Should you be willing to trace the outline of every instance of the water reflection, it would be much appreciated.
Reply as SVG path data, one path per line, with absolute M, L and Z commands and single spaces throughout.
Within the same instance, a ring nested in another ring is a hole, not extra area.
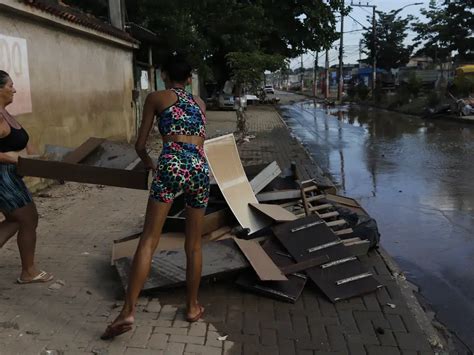
M 467 303 L 474 293 L 473 277 L 470 271 L 474 265 L 474 126 L 462 123 L 441 121 L 426 121 L 419 118 L 371 108 L 347 106 L 325 108 L 313 103 L 285 106 L 284 115 L 288 125 L 308 148 L 318 164 L 331 174 L 343 193 L 356 197 L 379 222 L 383 244 L 402 266 L 411 272 L 412 278 L 421 286 L 425 296 L 438 309 L 440 316 L 461 334 L 466 342 L 474 349 L 474 341 L 466 329 L 474 329 L 474 307 Z M 433 279 L 437 280 L 436 284 L 450 285 L 433 294 Z M 445 304 L 448 299 L 458 305 L 454 308 Z M 460 313 L 459 309 L 465 309 L 465 314 Z

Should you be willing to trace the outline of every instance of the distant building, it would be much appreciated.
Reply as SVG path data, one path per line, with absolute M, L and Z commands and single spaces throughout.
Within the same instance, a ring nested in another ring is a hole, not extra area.
M 433 60 L 431 57 L 425 56 L 413 56 L 415 57 L 411 57 L 409 61 L 406 65 L 406 67 L 415 67 L 418 69 L 426 69 L 430 66 L 433 65 Z

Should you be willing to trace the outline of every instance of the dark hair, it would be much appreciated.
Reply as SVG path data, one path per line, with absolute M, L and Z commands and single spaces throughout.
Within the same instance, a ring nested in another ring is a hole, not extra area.
M 10 77 L 8 73 L 2 70 L 0 70 L 0 88 L 3 88 L 6 84 L 7 82 Z
M 192 67 L 189 63 L 185 55 L 183 54 L 174 53 L 167 56 L 162 65 L 161 70 L 167 73 L 170 80 L 176 82 L 183 82 L 187 80 L 192 74 Z

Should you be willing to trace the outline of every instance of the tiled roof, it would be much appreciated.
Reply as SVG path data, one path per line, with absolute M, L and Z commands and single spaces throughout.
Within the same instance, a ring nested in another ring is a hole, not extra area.
M 18 1 L 63 19 L 70 22 L 116 37 L 120 39 L 135 43 L 139 42 L 126 32 L 119 29 L 91 15 L 85 13 L 80 10 L 60 3 L 56 0 L 18 0 Z

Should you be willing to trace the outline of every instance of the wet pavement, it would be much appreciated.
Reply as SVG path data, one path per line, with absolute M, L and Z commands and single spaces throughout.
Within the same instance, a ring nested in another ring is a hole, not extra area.
M 459 337 L 470 350 L 474 348 L 474 125 L 456 122 L 430 121 L 411 116 L 370 108 L 342 106 L 327 109 L 309 100 L 282 106 L 282 115 L 295 136 L 304 144 L 318 164 L 330 174 L 343 193 L 357 198 L 377 221 L 382 235 L 382 244 L 397 261 L 409 279 L 420 287 L 422 295 L 435 311 L 439 320 Z

